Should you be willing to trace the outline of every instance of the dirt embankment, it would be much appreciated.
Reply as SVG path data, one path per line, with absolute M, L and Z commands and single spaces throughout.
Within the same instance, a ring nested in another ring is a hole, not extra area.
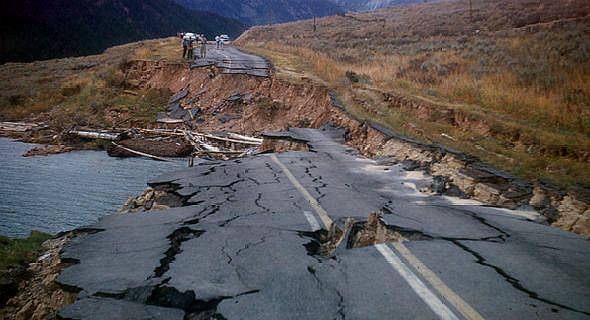
M 195 110 L 194 126 L 201 132 L 230 131 L 253 135 L 269 130 L 279 130 L 294 126 L 307 127 L 318 127 L 328 122 L 333 112 L 326 89 L 317 86 L 312 83 L 296 84 L 287 83 L 273 77 L 267 78 L 223 74 L 216 68 L 209 68 L 188 70 L 185 66 L 149 62 L 145 61 L 128 64 L 125 71 L 130 83 L 134 83 L 140 88 L 170 89 L 174 93 L 186 88 L 189 93 L 181 102 L 182 108 Z
M 8 301 L 4 307 L 0 309 L 0 319 L 12 320 L 47 319 L 54 319 L 58 309 L 74 302 L 77 296 L 77 288 L 65 288 L 61 286 L 55 281 L 62 270 L 74 262 L 62 260 L 59 254 L 64 245 L 70 241 L 73 237 L 82 236 L 92 231 L 90 230 L 79 230 L 66 233 L 43 243 L 43 248 L 47 251 L 35 262 L 30 264 L 27 270 L 28 278 L 20 283 L 18 289 L 18 293 Z

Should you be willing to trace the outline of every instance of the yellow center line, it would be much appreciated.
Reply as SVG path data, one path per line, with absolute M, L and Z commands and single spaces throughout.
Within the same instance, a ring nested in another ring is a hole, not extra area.
M 277 158 L 275 154 L 271 154 L 271 158 L 281 169 L 285 174 L 290 181 L 294 186 L 303 196 L 309 203 L 310 205 L 316 212 L 320 218 L 327 230 L 330 230 L 330 228 L 333 223 L 327 212 L 323 209 L 319 203 L 299 182 L 287 167 Z
M 468 320 L 484 320 L 484 318 L 472 307 L 450 288 L 431 270 L 422 262 L 401 242 L 392 243 L 393 246 L 418 273 L 443 297 L 458 311 Z M 275 154 L 271 154 L 271 158 L 281 169 L 290 181 L 309 203 L 318 215 L 328 231 L 333 222 L 326 210 L 323 209 L 319 203 L 301 184 L 287 167 L 277 158 Z
M 467 319 L 472 320 L 483 320 L 484 318 L 472 307 L 451 289 L 432 271 L 414 255 L 411 252 L 403 243 L 399 242 L 392 244 L 399 253 L 406 259 L 408 263 L 412 265 L 417 272 L 438 291 L 440 295 L 444 297 L 448 301 Z

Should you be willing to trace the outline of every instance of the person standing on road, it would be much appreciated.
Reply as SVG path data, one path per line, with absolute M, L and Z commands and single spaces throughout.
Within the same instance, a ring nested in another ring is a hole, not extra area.
M 218 50 L 220 49 L 220 45 L 221 41 L 219 36 L 216 36 L 215 39 L 216 45 L 216 49 Z
M 207 43 L 207 39 L 204 34 L 202 35 L 201 36 L 201 58 L 205 59 L 204 58 L 206 57 L 207 49 L 206 47 Z
M 194 47 L 195 39 L 191 37 L 189 40 L 188 47 L 188 51 L 187 58 L 190 60 L 194 59 L 194 53 L 195 45 Z
M 186 36 L 183 36 L 182 41 L 181 41 L 183 49 L 183 53 L 182 57 L 183 59 L 187 56 L 187 52 L 190 41 Z

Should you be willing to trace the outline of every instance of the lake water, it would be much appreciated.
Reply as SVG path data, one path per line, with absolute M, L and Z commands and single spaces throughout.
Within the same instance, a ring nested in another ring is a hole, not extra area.
M 118 159 L 109 157 L 105 152 L 93 151 L 81 151 L 43 157 L 22 157 L 22 154 L 35 145 L 18 142 L 0 137 L 0 234 L 11 237 L 20 237 L 27 236 L 31 230 L 38 230 L 49 233 L 55 233 L 91 224 L 102 216 L 116 212 L 130 196 L 136 196 L 144 190 L 149 179 L 163 173 L 185 168 L 187 161 L 179 160 L 171 163 L 139 158 Z

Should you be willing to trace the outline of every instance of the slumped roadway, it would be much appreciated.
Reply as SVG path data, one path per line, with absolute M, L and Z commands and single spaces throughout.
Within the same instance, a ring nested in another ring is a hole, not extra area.
M 59 313 L 64 318 L 95 319 L 388 319 L 588 319 L 590 314 L 590 246 L 582 237 L 533 222 L 510 211 L 474 205 L 454 205 L 445 198 L 420 194 L 407 186 L 421 181 L 408 181 L 399 166 L 379 166 L 341 144 L 342 132 L 335 130 L 292 129 L 291 134 L 309 142 L 313 152 L 294 152 L 267 154 L 228 162 L 203 162 L 193 168 L 166 175 L 152 181 L 152 185 L 175 185 L 177 194 L 184 198 L 186 206 L 163 211 L 108 216 L 92 227 L 93 232 L 73 240 L 62 252 L 63 259 L 76 263 L 62 272 L 58 281 L 68 287 L 80 289 L 79 300 Z M 405 237 L 406 241 L 354 247 L 345 239 L 327 256 L 320 253 L 319 239 L 328 232 L 318 230 L 334 223 L 343 230 L 347 218 L 363 221 L 374 211 L 382 211 L 385 225 Z
M 440 319 L 458 319 L 456 315 L 445 306 L 399 258 L 386 244 L 376 244 L 376 248 L 384 257 L 389 264 L 393 267 L 432 310 Z M 468 319 L 473 320 L 478 320 L 483 319 L 481 315 L 458 296 L 450 289 L 429 269 L 418 259 L 401 243 L 393 244 L 398 250 L 415 269 L 423 275 L 426 280 L 458 310 Z M 274 162 L 278 164 L 291 182 L 297 189 L 308 201 L 323 222 L 326 230 L 329 230 L 332 226 L 333 222 L 327 213 L 318 202 L 299 182 L 287 167 L 273 154 L 271 157 Z M 308 218 L 313 231 L 317 223 L 313 221 L 314 217 Z
M 230 45 L 226 45 L 223 50 L 216 49 L 215 45 L 207 45 L 207 53 L 205 58 L 200 58 L 198 54 L 200 53 L 200 47 L 195 48 L 195 56 L 197 57 L 191 65 L 191 68 L 214 66 L 221 69 L 223 73 L 232 74 L 245 74 L 253 76 L 268 77 L 269 73 L 270 65 L 264 58 L 246 53 Z

